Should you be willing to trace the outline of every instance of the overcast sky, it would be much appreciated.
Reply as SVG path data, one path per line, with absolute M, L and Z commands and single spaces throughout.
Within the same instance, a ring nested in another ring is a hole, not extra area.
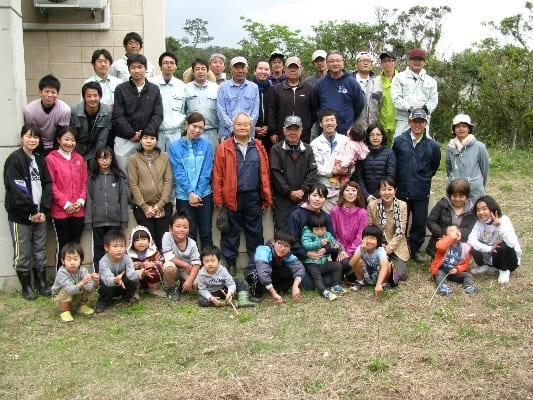
M 183 25 L 186 19 L 201 18 L 207 20 L 209 33 L 215 39 L 208 44 L 232 47 L 239 47 L 237 42 L 245 37 L 245 32 L 242 28 L 242 22 L 239 17 L 242 16 L 267 25 L 275 23 L 287 26 L 292 29 L 300 29 L 304 35 L 312 35 L 311 25 L 317 25 L 320 21 L 339 20 L 347 20 L 374 23 L 374 10 L 376 6 L 390 9 L 397 8 L 404 11 L 415 5 L 428 6 L 448 5 L 452 10 L 445 18 L 443 24 L 443 34 L 438 47 L 438 55 L 448 58 L 452 53 L 461 51 L 471 46 L 472 43 L 488 36 L 491 31 L 480 24 L 489 20 L 499 21 L 503 18 L 520 13 L 524 13 L 526 0 L 485 1 L 481 2 L 468 0 L 419 1 L 391 0 L 367 1 L 367 6 L 356 0 L 336 0 L 330 1 L 318 0 L 270 0 L 263 2 L 254 1 L 228 0 L 224 1 L 218 0 L 182 1 L 166 0 L 166 34 L 178 38 L 184 37 Z

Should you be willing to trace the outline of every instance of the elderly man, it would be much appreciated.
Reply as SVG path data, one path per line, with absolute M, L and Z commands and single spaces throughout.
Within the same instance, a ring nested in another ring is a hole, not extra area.
M 408 54 L 408 65 L 407 69 L 395 75 L 392 82 L 391 95 L 394 106 L 396 111 L 395 116 L 396 122 L 395 137 L 400 135 L 404 132 L 409 129 L 408 117 L 413 109 L 418 108 L 423 108 L 427 115 L 427 125 L 426 132 L 429 132 L 429 121 L 431 113 L 436 109 L 438 102 L 438 89 L 436 80 L 427 74 L 424 68 L 425 64 L 426 55 L 425 51 L 419 48 L 415 48 Z
M 382 72 L 378 76 L 381 82 L 383 93 L 382 101 L 379 110 L 379 116 L 378 121 L 383 127 L 388 139 L 388 143 L 391 143 L 393 138 L 396 126 L 395 115 L 395 110 L 391 95 L 392 80 L 397 72 L 396 68 L 396 58 L 389 52 L 384 52 L 380 54 L 380 59 Z
M 318 97 L 313 87 L 305 83 L 301 80 L 302 70 L 302 65 L 299 57 L 288 57 L 286 64 L 286 74 L 287 78 L 278 84 L 273 86 L 272 92 L 272 96 L 269 107 L 269 129 L 273 143 L 283 139 L 283 130 L 285 118 L 290 115 L 297 115 L 303 120 L 303 130 L 301 140 L 307 143 L 310 143 L 311 132 L 311 128 L 316 119 L 319 103 Z
M 410 114 L 408 123 L 410 128 L 395 139 L 392 147 L 397 159 L 396 181 L 398 186 L 397 197 L 406 201 L 411 218 L 411 223 L 408 242 L 412 259 L 416 262 L 424 262 L 419 250 L 424 242 L 431 184 L 432 178 L 438 170 L 441 157 L 440 147 L 435 141 L 424 134 L 428 119 L 427 113 L 421 108 L 415 108 Z
M 123 45 L 126 52 L 124 56 L 113 63 L 109 70 L 109 74 L 118 78 L 124 82 L 128 81 L 130 74 L 129 68 L 127 61 L 130 56 L 139 54 L 143 46 L 143 41 L 141 36 L 135 32 L 131 32 L 126 34 L 123 40 Z M 145 73 L 147 78 L 153 77 L 154 73 L 154 66 L 147 60 Z
M 304 82 L 309 84 L 314 87 L 319 78 L 325 76 L 327 72 L 326 63 L 326 59 L 327 53 L 323 50 L 315 50 L 312 55 L 312 62 L 316 72 L 312 75 L 306 78 Z
M 227 210 L 230 231 L 221 236 L 221 247 L 222 253 L 226 260 L 229 272 L 234 276 L 236 271 L 236 260 L 239 254 L 240 234 L 243 228 L 246 239 L 246 246 L 248 254 L 252 260 L 256 248 L 264 243 L 262 222 L 263 210 L 272 204 L 268 156 L 260 141 L 251 137 L 253 122 L 248 114 L 241 112 L 236 114 L 232 123 L 233 135 L 221 143 L 217 148 L 215 153 L 212 182 L 213 190 L 213 202 L 219 210 L 224 206 Z
M 135 54 L 128 58 L 128 66 L 131 77 L 128 82 L 124 82 L 116 88 L 113 112 L 113 132 L 115 136 L 114 150 L 117 163 L 126 176 L 128 175 L 128 157 L 136 151 L 142 130 L 149 129 L 153 132 L 157 132 L 163 119 L 163 109 L 161 96 L 158 87 L 146 80 L 147 58 L 140 54 Z
M 226 75 L 224 71 L 226 66 L 225 63 L 226 59 L 224 55 L 219 53 L 215 53 L 210 55 L 209 62 L 209 70 L 212 71 L 215 76 L 217 85 L 219 85 L 223 83 L 227 80 Z
M 342 53 L 336 49 L 328 53 L 326 60 L 328 71 L 326 75 L 318 80 L 315 86 L 317 92 L 320 100 L 320 111 L 329 110 L 335 111 L 337 118 L 337 130 L 340 134 L 345 135 L 351 126 L 361 113 L 364 107 L 365 101 L 363 92 L 360 86 L 352 75 L 344 69 L 344 61 Z
M 219 86 L 207 79 L 209 69 L 207 61 L 200 58 L 193 60 L 191 66 L 194 79 L 185 85 L 185 112 L 187 116 L 194 112 L 198 112 L 202 114 L 205 120 L 205 128 L 201 136 L 211 143 L 214 151 L 220 142 L 220 136 L 218 132 L 218 127 L 219 123 L 216 108 L 216 104 L 217 94 Z
M 124 81 L 108 73 L 111 65 L 113 62 L 113 58 L 107 49 L 98 49 L 93 52 L 91 60 L 95 74 L 87 79 L 83 84 L 90 82 L 95 82 L 99 83 L 102 89 L 101 102 L 112 107 L 114 100 L 114 92 L 116 87 Z
M 82 101 L 72 106 L 71 111 L 70 126 L 76 129 L 78 136 L 76 143 L 76 151 L 81 154 L 86 162 L 90 166 L 94 160 L 96 149 L 103 147 L 106 144 L 111 127 L 112 121 L 112 108 L 106 104 L 101 102 L 102 96 L 102 88 L 99 83 L 93 81 L 85 83 L 82 87 Z
M 173 52 L 165 52 L 160 55 L 158 61 L 162 74 L 151 79 L 151 82 L 158 86 L 160 91 L 163 105 L 163 113 L 164 117 L 158 132 L 158 147 L 167 153 L 170 144 L 180 138 L 184 128 L 185 118 L 185 86 L 184 82 L 173 76 L 178 66 L 178 58 Z
M 301 118 L 295 115 L 286 117 L 283 126 L 284 139 L 272 147 L 270 154 L 272 184 L 274 193 L 274 221 L 276 231 L 282 229 L 288 228 L 288 220 L 289 216 L 295 207 L 301 202 L 305 195 L 316 180 L 317 168 L 314 156 L 313 151 L 310 145 L 300 140 L 303 129 L 303 124 Z
M 363 51 L 365 52 L 359 52 L 356 56 L 356 70 L 354 73 L 354 77 L 361 87 L 364 93 L 365 99 L 365 105 L 361 114 L 357 120 L 356 125 L 360 130 L 365 131 L 369 125 L 374 124 L 378 122 L 379 110 L 382 100 L 383 90 L 381 86 L 381 80 L 374 76 L 372 69 L 372 57 L 369 52 Z
M 243 56 L 237 56 L 232 59 L 230 63 L 232 78 L 220 85 L 217 96 L 217 111 L 220 133 L 223 139 L 227 139 L 233 131 L 233 118 L 240 112 L 244 112 L 248 114 L 252 120 L 254 127 L 257 121 L 259 109 L 259 92 L 256 84 L 246 79 L 249 69 L 247 61 Z

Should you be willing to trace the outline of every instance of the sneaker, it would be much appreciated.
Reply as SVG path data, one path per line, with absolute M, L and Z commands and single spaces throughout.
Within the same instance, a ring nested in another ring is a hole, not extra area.
M 362 290 L 364 286 L 364 284 L 359 281 L 356 281 L 354 285 L 351 288 L 350 286 L 350 291 L 354 292 L 358 292 Z
M 163 298 L 167 296 L 167 292 L 161 289 L 158 289 L 150 293 L 151 295 L 159 298 Z
M 476 294 L 480 292 L 474 287 L 475 286 L 469 285 L 463 288 L 464 292 L 464 293 L 469 294 Z
M 78 312 L 83 315 L 91 315 L 95 313 L 94 309 L 90 307 L 85 304 L 83 304 L 78 308 Z
M 443 296 L 445 296 L 453 293 L 452 289 L 450 288 L 445 284 L 441 284 L 438 290 L 439 294 Z
M 105 312 L 106 306 L 104 303 L 98 303 L 95 309 L 95 312 L 99 314 Z
M 343 295 L 343 294 L 347 293 L 347 290 L 345 289 L 340 285 L 336 285 L 332 287 L 331 287 L 330 291 L 334 293 L 335 294 L 339 295 Z
M 174 287 L 169 288 L 168 293 L 169 298 L 173 301 L 178 301 L 180 300 L 180 296 L 179 289 L 177 286 L 172 286 Z
M 140 301 L 140 296 L 138 292 L 137 292 L 132 296 L 132 300 L 135 300 L 136 302 Z
M 325 290 L 323 293 L 323 297 L 328 300 L 331 301 L 333 301 L 337 299 L 337 296 L 333 293 L 331 291 Z
M 499 270 L 499 274 L 498 281 L 500 284 L 508 283 L 510 279 L 510 270 Z
M 472 270 L 471 273 L 475 275 L 484 274 L 491 274 L 489 275 L 495 274 L 496 270 L 495 268 L 489 265 L 482 265 L 477 268 Z
M 70 311 L 68 310 L 61 313 L 60 312 L 60 317 L 63 322 L 71 322 L 74 320 L 72 315 Z
M 422 255 L 419 251 L 414 251 L 411 255 L 411 259 L 417 263 L 423 263 L 424 261 L 424 259 Z

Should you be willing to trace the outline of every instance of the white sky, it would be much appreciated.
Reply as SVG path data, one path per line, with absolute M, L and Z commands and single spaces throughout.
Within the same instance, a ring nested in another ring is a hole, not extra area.
M 452 0 L 434 1 L 380 0 L 376 2 L 368 1 L 366 6 L 355 0 L 335 0 L 331 1 L 317 0 L 272 0 L 264 1 L 264 7 L 258 8 L 259 1 L 228 0 L 224 1 L 218 0 L 182 1 L 166 0 L 166 34 L 179 38 L 184 36 L 183 26 L 186 18 L 201 18 L 207 20 L 209 33 L 215 39 L 208 44 L 232 47 L 238 47 L 237 42 L 245 37 L 246 32 L 242 28 L 242 21 L 238 18 L 242 16 L 267 25 L 275 23 L 287 26 L 292 29 L 300 29 L 304 35 L 312 35 L 311 25 L 317 25 L 320 21 L 339 20 L 347 20 L 375 23 L 374 10 L 377 6 L 389 9 L 397 8 L 402 11 L 406 11 L 411 7 L 416 5 L 434 7 L 444 5 L 449 6 L 452 11 L 445 18 L 443 24 L 443 34 L 438 47 L 438 55 L 448 58 L 452 53 L 462 51 L 473 43 L 491 35 L 491 30 L 480 24 L 492 20 L 498 22 L 503 18 L 527 11 L 524 6 L 527 0 L 486 1 L 464 0 Z

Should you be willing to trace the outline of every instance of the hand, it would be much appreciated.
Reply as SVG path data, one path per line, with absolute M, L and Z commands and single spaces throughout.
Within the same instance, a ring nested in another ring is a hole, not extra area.
M 142 131 L 143 130 L 138 130 L 140 131 L 136 131 L 135 135 L 130 138 L 130 141 L 134 142 L 138 142 L 140 139 L 140 135 Z
M 37 213 L 31 216 L 31 223 L 41 223 L 45 222 L 45 215 L 42 213 Z
M 70 215 L 76 212 L 74 204 L 70 204 L 65 210 L 67 213 L 68 214 Z
M 289 197 L 292 201 L 296 202 L 297 201 L 301 201 L 304 195 L 304 194 L 303 190 L 295 190 L 290 192 Z
M 153 208 L 154 207 L 150 206 L 149 207 L 145 212 L 146 219 L 147 218 L 152 218 L 154 214 Z
M 91 273 L 90 275 L 95 285 L 98 285 L 100 278 L 98 273 Z
M 279 139 L 278 135 L 274 134 L 270 136 L 270 139 L 273 144 L 274 144 L 278 143 Z
M 341 262 L 349 257 L 346 251 L 342 250 L 338 253 L 337 258 L 337 262 Z
M 375 196 L 371 195 L 369 195 L 367 199 L 367 202 L 370 202 L 372 200 L 377 200 Z
M 189 195 L 189 205 L 193 207 L 198 207 L 202 205 L 202 201 L 201 197 L 194 193 L 192 191 Z
M 460 231 L 458 229 L 455 235 L 455 238 L 454 239 L 458 241 L 460 241 L 462 236 Z
M 501 224 L 501 222 L 499 218 L 498 213 L 496 210 L 495 212 L 491 212 L 491 215 L 493 220 L 492 224 L 497 227 L 499 227 Z
M 491 248 L 491 252 L 493 252 L 497 250 L 497 249 L 501 247 L 500 246 L 502 242 L 502 240 L 500 240 L 496 242 Z
M 214 204 L 216 208 L 220 211 L 222 209 L 223 205 L 222 203 L 218 204 Z
M 183 283 L 182 290 L 184 292 L 191 291 L 192 289 L 192 283 L 193 283 L 191 279 L 189 278 Z
M 368 250 L 368 249 L 367 245 L 366 240 L 363 240 L 360 246 L 360 249 L 361 253 Z
M 337 250 L 339 249 L 339 245 L 336 243 L 332 243 L 331 246 L 332 249 Z
M 349 174 L 348 173 L 348 167 L 340 167 L 338 166 L 334 168 L 332 172 L 332 176 L 345 175 Z
M 256 126 L 255 129 L 257 136 L 262 137 L 266 136 L 267 132 L 267 126 Z
M 89 274 L 85 274 L 87 275 L 83 276 L 82 280 L 79 282 L 82 283 L 82 287 L 83 287 L 88 283 L 91 281 L 91 276 Z
M 378 283 L 377 283 L 374 290 L 376 296 L 377 295 L 382 294 L 383 290 L 382 284 Z
M 329 242 L 330 241 L 326 238 L 325 238 L 320 241 L 321 245 L 322 246 L 326 246 Z
M 455 267 L 451 269 L 449 273 L 451 274 L 449 275 L 454 275 L 458 273 L 457 267 L 456 269 Z
M 221 304 L 219 300 L 219 297 L 215 297 L 213 295 L 210 299 L 211 302 L 214 306 L 219 307 Z
M 282 297 L 276 292 L 274 293 L 272 293 L 273 298 L 275 303 L 279 305 L 280 304 L 282 304 Z
M 155 268 L 155 262 L 147 260 L 145 262 L 144 260 L 142 264 L 145 269 L 146 270 L 150 270 Z
M 297 285 L 293 285 L 292 290 L 292 296 L 294 300 L 298 302 L 299 301 L 301 297 L 301 293 L 299 287 Z
M 125 271 L 124 271 L 118 275 L 114 277 L 113 281 L 115 285 L 122 287 L 123 289 L 127 289 L 125 287 L 125 285 L 122 280 L 123 274 L 124 276 Z
M 142 268 L 142 263 L 139 261 L 135 261 L 134 263 L 133 261 L 134 267 L 135 269 L 139 269 Z
M 232 292 L 228 292 L 225 296 L 225 298 L 227 302 L 231 302 L 232 298 L 233 298 L 233 294 Z
M 322 255 L 320 252 L 321 248 L 320 250 L 309 250 L 307 253 L 307 257 L 313 260 L 319 260 Z

